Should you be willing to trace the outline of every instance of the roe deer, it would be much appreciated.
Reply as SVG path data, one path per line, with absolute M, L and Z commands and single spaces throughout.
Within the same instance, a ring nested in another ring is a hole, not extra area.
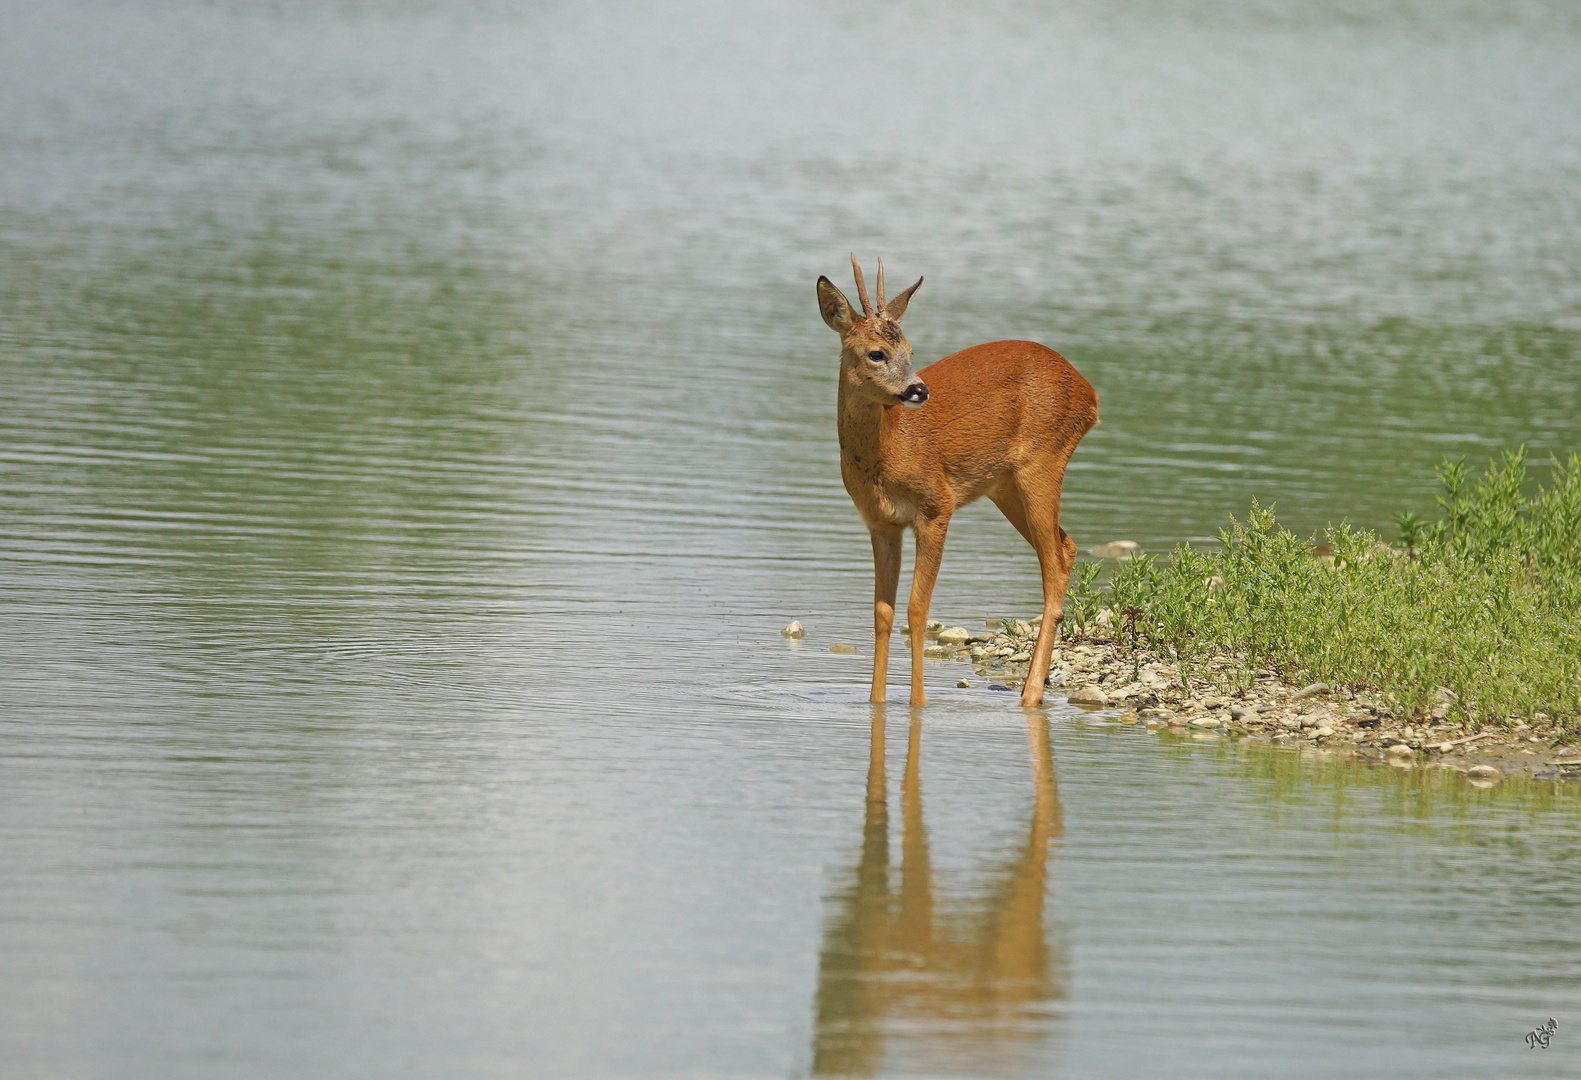
M 1040 705 L 1077 546 L 1059 526 L 1060 491 L 1067 464 L 1079 440 L 1098 422 L 1096 393 L 1061 355 L 1032 341 L 1002 341 L 973 346 L 926 367 L 926 384 L 912 371 L 910 347 L 898 324 L 922 279 L 886 303 L 882 262 L 878 266 L 876 309 L 869 299 L 862 271 L 853 253 L 851 259 L 862 310 L 860 318 L 827 276 L 818 278 L 817 292 L 822 319 L 842 337 L 837 413 L 843 482 L 871 535 L 875 566 L 875 652 L 870 701 L 883 702 L 904 528 L 915 532 L 915 562 L 907 618 L 911 639 L 911 706 L 926 704 L 923 683 L 924 629 L 950 518 L 955 510 L 986 494 L 1038 553 L 1044 596 L 1043 616 L 1020 704 Z

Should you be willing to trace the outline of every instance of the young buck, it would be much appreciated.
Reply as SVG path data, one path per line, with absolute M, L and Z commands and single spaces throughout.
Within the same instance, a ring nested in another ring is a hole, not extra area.
M 950 518 L 956 509 L 987 495 L 1038 553 L 1044 596 L 1043 616 L 1020 704 L 1040 705 L 1077 546 L 1059 526 L 1060 491 L 1067 464 L 1079 440 L 1098 422 L 1096 393 L 1061 355 L 1032 341 L 1003 341 L 973 346 L 926 367 L 926 384 L 912 371 L 910 346 L 898 324 L 922 279 L 886 303 L 882 262 L 877 270 L 877 307 L 870 302 L 862 271 L 853 253 L 852 262 L 862 315 L 825 276 L 816 283 L 821 315 L 842 340 L 837 409 L 843 483 L 871 534 L 875 565 L 875 652 L 870 701 L 883 702 L 904 530 L 909 526 L 915 534 L 915 564 L 907 617 L 911 640 L 911 705 L 925 705 L 923 682 L 924 629 Z

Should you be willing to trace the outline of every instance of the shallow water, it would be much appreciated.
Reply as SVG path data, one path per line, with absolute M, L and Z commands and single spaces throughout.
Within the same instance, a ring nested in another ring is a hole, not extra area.
M 0 956 L 0 1056 L 6 1075 L 765 1075 L 1563 1076 L 1580 1029 L 1576 795 L 1520 780 L 1478 791 L 1461 780 L 1157 736 L 1056 707 L 1027 716 L 1004 693 L 953 690 L 960 665 L 930 662 L 927 710 L 865 704 L 866 657 L 830 655 L 829 643 L 868 641 L 869 547 L 839 483 L 832 422 L 834 341 L 815 314 L 812 281 L 881 253 L 894 280 L 928 276 L 906 320 L 920 358 L 996 337 L 1032 337 L 1063 351 L 1099 390 L 1103 418 L 1071 465 L 1063 522 L 1079 543 L 1202 541 L 1257 496 L 1300 530 L 1432 510 L 1434 462 L 1526 441 L 1537 458 L 1581 446 L 1580 22 L 1568 5 L 1183 3 L 992 7 L 589 5 L 6 3 L 0 17 Z M 1036 610 L 1035 561 L 990 505 L 956 517 L 934 610 L 954 623 Z M 1521 1037 L 1553 1015 L 1555 1047 L 1528 1051 Z M 776 636 L 792 616 L 810 627 L 799 645 Z

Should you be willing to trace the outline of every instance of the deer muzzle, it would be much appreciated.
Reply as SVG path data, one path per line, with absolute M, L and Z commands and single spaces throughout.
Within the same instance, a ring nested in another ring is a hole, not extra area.
M 928 388 L 920 380 L 910 385 L 898 395 L 901 402 L 908 407 L 918 407 L 927 401 L 929 396 Z

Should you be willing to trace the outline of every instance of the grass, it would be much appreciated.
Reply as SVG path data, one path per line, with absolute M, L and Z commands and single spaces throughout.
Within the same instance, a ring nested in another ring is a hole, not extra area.
M 1494 460 L 1478 479 L 1468 479 L 1463 459 L 1440 465 L 1442 518 L 1430 522 L 1399 514 L 1400 544 L 1389 547 L 1374 533 L 1343 524 L 1326 529 L 1322 540 L 1333 556 L 1316 557 L 1311 543 L 1278 524 L 1273 508 L 1254 505 L 1244 521 L 1232 519 L 1212 553 L 1181 547 L 1165 560 L 1142 555 L 1120 565 L 1104 586 L 1086 563 L 1074 573 L 1066 609 L 1079 637 L 1092 631 L 1103 608 L 1112 611 L 1111 634 L 1120 648 L 1144 646 L 1174 657 L 1185 683 L 1205 662 L 1231 653 L 1246 664 L 1236 678 L 1254 679 L 1256 667 L 1271 668 L 1288 682 L 1322 681 L 1369 691 L 1396 704 L 1408 718 L 1449 700 L 1451 718 L 1474 723 L 1547 720 L 1572 737 L 1581 731 L 1581 456 L 1554 465 L 1550 483 L 1530 496 L 1524 448 Z

